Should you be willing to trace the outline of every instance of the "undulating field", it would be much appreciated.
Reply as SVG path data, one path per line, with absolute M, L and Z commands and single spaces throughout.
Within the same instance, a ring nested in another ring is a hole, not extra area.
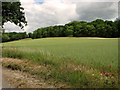
M 113 38 L 109 39 L 89 38 L 43 38 L 41 39 L 28 39 L 10 42 L 4 43 L 2 44 L 3 48 L 2 49 L 2 56 L 5 57 L 15 58 L 24 59 L 30 60 L 40 65 L 49 65 L 48 71 L 52 71 L 51 72 L 48 76 L 46 72 L 40 73 L 40 75 L 47 78 L 46 80 L 49 80 L 50 78 L 54 78 L 54 79 L 67 84 L 72 87 L 117 87 L 118 80 L 117 76 L 118 68 L 118 39 Z M 109 66 L 111 65 L 112 67 Z M 102 74 L 100 73 L 103 72 Z

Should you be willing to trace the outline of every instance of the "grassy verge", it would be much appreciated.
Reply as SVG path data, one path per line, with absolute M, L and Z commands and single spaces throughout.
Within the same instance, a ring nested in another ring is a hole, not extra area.
M 8 68 L 10 68 L 14 70 L 20 70 L 26 72 L 28 72 L 33 75 L 38 75 L 36 76 L 41 77 L 49 83 L 51 83 L 55 84 L 56 87 L 61 83 L 65 84 L 65 86 L 59 86 L 62 87 L 72 87 L 89 88 L 98 88 L 102 87 L 106 88 L 109 87 L 114 88 L 118 87 L 118 83 L 117 72 L 116 73 L 113 69 L 110 73 L 109 71 L 106 67 L 98 68 L 93 67 L 88 64 L 84 65 L 86 64 L 80 63 L 82 64 L 76 64 L 78 63 L 72 60 L 73 59 L 66 57 L 68 58 L 55 57 L 54 55 L 46 54 L 43 51 L 39 52 L 33 53 L 35 52 L 29 51 L 30 52 L 21 49 L 11 48 L 9 47 L 5 48 L 7 47 L 3 48 L 3 52 L 2 53 L 3 57 L 16 58 L 23 59 L 27 59 L 26 63 L 25 61 L 20 63 L 11 62 L 3 63 L 4 66 Z M 103 74 L 101 74 L 101 71 L 103 71 Z M 27 63 L 30 61 L 32 63 Z

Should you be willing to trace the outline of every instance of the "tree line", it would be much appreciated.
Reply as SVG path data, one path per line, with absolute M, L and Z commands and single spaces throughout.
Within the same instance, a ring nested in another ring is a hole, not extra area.
M 3 33 L 2 38 L 2 40 L 3 42 L 17 40 L 27 38 L 37 39 L 38 38 L 55 37 L 99 37 L 110 38 L 114 38 L 119 37 L 120 33 L 119 34 L 120 20 L 110 21 L 105 20 L 107 21 L 105 21 L 101 19 L 97 19 L 95 20 L 90 22 L 80 21 L 73 21 L 64 25 L 58 25 L 52 26 L 41 28 L 39 28 L 32 33 L 28 33 L 28 35 L 26 32 L 22 33 L 11 32 L 9 33 Z
M 38 38 L 53 37 L 101 37 L 110 38 L 114 38 L 119 36 L 118 28 L 120 25 L 119 25 L 120 20 L 117 20 L 113 22 L 114 21 L 107 21 L 107 20 L 105 21 L 101 19 L 97 19 L 91 22 L 79 21 L 73 21 L 67 24 L 63 25 L 56 26 L 52 26 L 41 28 L 39 28 L 32 33 L 29 33 L 29 37 L 34 39 Z
M 2 42 L 5 42 L 17 40 L 28 38 L 28 36 L 26 32 L 21 33 L 11 32 L 9 33 L 2 33 Z

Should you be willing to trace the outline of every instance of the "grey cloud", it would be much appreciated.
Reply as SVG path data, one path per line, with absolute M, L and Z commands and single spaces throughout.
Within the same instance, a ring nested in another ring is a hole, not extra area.
M 117 17 L 117 2 L 81 2 L 77 3 L 76 7 L 76 11 L 79 15 L 79 20 L 84 20 L 89 21 L 94 20 L 98 18 L 105 19 L 112 19 Z

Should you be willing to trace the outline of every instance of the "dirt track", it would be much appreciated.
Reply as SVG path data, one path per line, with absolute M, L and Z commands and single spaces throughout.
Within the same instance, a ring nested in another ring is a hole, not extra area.
M 11 83 L 10 85 L 9 79 L 9 75 L 11 75 L 11 71 L 10 73 L 7 69 L 3 69 L 2 72 L 2 81 L 1 79 L 2 83 L 2 88 L 14 88 L 14 87 Z
M 34 75 L 31 75 L 27 73 L 22 72 L 18 70 L 13 70 L 3 67 L 2 68 L 2 87 L 5 88 L 54 88 L 54 86 L 52 85 L 48 85 L 48 84 L 43 81 L 45 80 L 40 79 L 36 79 Z M 1 59 L 4 60 L 6 60 L 6 58 Z
M 54 86 L 48 85 L 44 82 L 39 80 L 37 80 L 33 77 L 31 77 L 26 74 L 26 75 L 18 71 L 14 71 L 4 68 L 2 74 L 2 88 L 51 88 Z

